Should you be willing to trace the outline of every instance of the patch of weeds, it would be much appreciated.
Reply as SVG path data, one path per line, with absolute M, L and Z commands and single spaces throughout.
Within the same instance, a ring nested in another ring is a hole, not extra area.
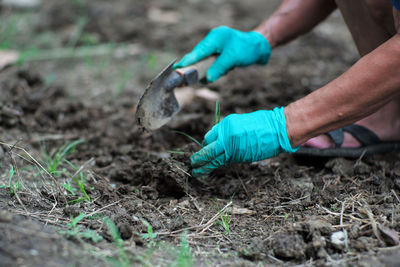
M 84 142 L 84 140 L 77 140 L 69 144 L 65 144 L 58 149 L 56 153 L 52 156 L 51 156 L 46 153 L 45 152 L 47 170 L 51 175 L 55 175 L 56 176 L 63 172 L 64 171 L 59 171 L 58 169 L 60 165 L 64 160 L 66 156 L 74 152 L 76 148 L 77 145 Z
M 187 240 L 187 238 L 186 233 L 184 233 L 181 238 L 179 253 L 178 257 L 174 266 L 181 267 L 188 267 L 193 266 L 193 258 L 190 246 Z
M 90 229 L 81 230 L 78 224 L 81 220 L 85 218 L 85 214 L 84 213 L 80 213 L 77 217 L 73 218 L 71 218 L 71 222 L 67 224 L 68 228 L 68 230 L 62 230 L 58 232 L 63 235 L 67 238 L 71 238 L 73 237 L 79 239 L 91 240 L 92 242 L 96 243 L 102 240 L 103 239 L 101 235 L 100 235 L 96 232 Z
M 72 186 L 72 185 L 68 179 L 65 183 L 62 183 L 63 188 L 68 191 L 71 195 L 75 196 L 75 193 L 77 189 L 73 187 Z
M 72 180 L 77 187 L 78 188 L 73 187 L 73 185 L 70 180 L 66 180 L 62 185 L 65 190 L 73 196 L 77 195 L 76 194 L 77 188 L 79 189 L 83 196 L 73 200 L 67 202 L 70 204 L 73 203 L 77 203 L 86 200 L 90 202 L 92 200 L 87 193 L 85 187 L 86 182 L 88 174 L 82 171 L 83 167 L 79 168 L 66 159 L 66 155 L 67 156 L 75 151 L 77 145 L 84 142 L 84 140 L 77 140 L 69 144 L 65 144 L 59 148 L 53 156 L 49 156 L 46 152 L 45 154 L 46 160 L 46 169 L 51 175 L 58 176 L 64 175 Z M 66 169 L 67 164 L 72 171 L 73 170 L 74 174 L 72 174 Z M 59 169 L 64 166 L 61 170 Z
M 218 222 L 216 223 L 222 226 L 226 234 L 230 235 L 230 216 L 228 208 L 223 211 L 220 209 L 218 203 L 216 202 L 217 207 L 219 215 L 219 219 L 215 222 Z
M 124 266 L 122 267 L 132 266 L 131 262 L 130 261 L 125 252 L 123 245 L 123 241 L 116 226 L 112 220 L 108 217 L 104 218 L 104 222 L 109 231 L 110 234 L 113 240 L 113 242 L 116 247 L 118 251 L 118 259 L 112 258 L 108 258 L 111 263 L 115 266 Z
M 88 200 L 90 202 L 91 200 L 85 189 L 86 180 L 87 178 L 87 174 L 85 174 L 77 167 L 73 165 L 70 161 L 66 160 L 64 161 L 75 170 L 75 174 L 77 175 L 73 175 L 68 172 L 66 172 L 67 176 L 71 178 L 73 180 L 80 190 L 80 192 L 85 196 L 74 200 L 68 202 L 70 203 L 74 203 L 79 202 L 84 200 Z
M 11 164 L 11 168 L 9 172 L 9 180 L 8 185 L 0 185 L 0 188 L 8 188 L 10 194 L 13 195 L 17 192 L 18 192 L 19 189 L 23 187 L 22 183 L 19 181 L 14 182 L 13 180 L 15 173 L 14 165 L 13 167 Z

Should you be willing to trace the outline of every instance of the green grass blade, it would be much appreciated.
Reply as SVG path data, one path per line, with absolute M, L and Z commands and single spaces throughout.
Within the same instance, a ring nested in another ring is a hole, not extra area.
M 181 151 L 170 150 L 166 150 L 166 152 L 173 154 L 184 155 L 185 152 Z
M 214 120 L 214 125 L 218 124 L 220 122 L 221 118 L 221 112 L 220 105 L 219 101 L 216 101 L 215 113 Z
M 13 175 L 14 177 L 15 171 L 13 165 L 11 165 L 11 168 L 9 172 L 9 187 L 11 187 L 12 181 Z
M 120 236 L 118 229 L 114 223 L 110 218 L 106 217 L 104 220 L 104 222 L 108 229 L 112 238 L 114 243 L 118 250 L 120 263 L 123 266 L 131 266 L 131 265 L 130 261 L 125 252 L 123 246 L 123 242 L 121 237 Z
M 201 148 L 202 146 L 202 144 L 197 140 L 191 136 L 183 132 L 175 130 L 172 131 L 172 132 L 183 135 L 184 136 L 188 138 L 192 141 L 199 145 Z
M 71 175 L 70 174 L 71 179 L 77 184 L 80 189 L 80 190 L 88 201 L 90 202 L 91 200 L 86 191 L 84 187 L 85 185 L 82 183 L 81 183 L 75 178 Z
M 85 142 L 85 140 L 76 140 L 65 147 L 60 155 L 60 160 L 62 159 L 69 154 L 73 152 L 74 152 L 76 146 L 81 143 Z
M 193 258 L 192 254 L 191 249 L 187 240 L 186 233 L 184 233 L 181 238 L 180 247 L 179 253 L 177 261 L 177 266 L 180 267 L 188 267 L 193 266 Z
M 72 221 L 67 225 L 71 228 L 77 227 L 76 226 L 82 219 L 84 219 L 85 215 L 84 213 L 80 213 L 78 216 L 70 220 Z

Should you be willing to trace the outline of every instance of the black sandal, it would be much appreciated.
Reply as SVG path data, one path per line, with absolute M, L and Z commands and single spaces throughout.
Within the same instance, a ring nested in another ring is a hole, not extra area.
M 302 156 L 331 157 L 340 157 L 357 158 L 363 155 L 369 155 L 382 153 L 386 153 L 396 151 L 400 151 L 400 141 L 381 141 L 377 135 L 373 132 L 367 128 L 356 124 L 352 124 L 336 130 L 327 133 L 335 144 L 335 148 L 326 148 L 326 149 L 307 147 L 302 147 L 294 154 Z M 361 143 L 362 147 L 352 148 L 345 148 L 341 147 L 344 139 L 344 132 L 348 132 Z

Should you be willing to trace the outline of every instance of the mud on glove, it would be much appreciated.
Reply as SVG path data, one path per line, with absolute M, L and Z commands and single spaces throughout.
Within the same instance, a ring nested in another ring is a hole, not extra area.
M 293 153 L 299 148 L 292 148 L 287 135 L 286 125 L 283 107 L 270 110 L 260 110 L 255 112 L 244 114 L 232 114 L 228 116 L 210 130 L 205 136 L 202 149 L 191 156 L 191 164 L 193 168 L 192 174 L 196 177 L 201 176 L 205 176 L 215 169 L 232 163 L 251 162 L 257 161 L 272 157 L 284 152 Z
M 256 63 L 261 64 L 265 64 L 268 62 L 271 52 L 271 46 L 263 35 L 254 31 L 248 32 L 244 32 L 230 28 L 226 26 L 221 26 L 211 30 L 205 38 L 196 45 L 192 51 L 184 56 L 178 63 L 174 65 L 174 68 L 181 68 L 195 63 L 205 58 L 214 54 L 220 54 L 212 66 L 207 71 L 206 77 L 209 82 L 214 82 L 231 69 L 237 66 L 247 66 Z

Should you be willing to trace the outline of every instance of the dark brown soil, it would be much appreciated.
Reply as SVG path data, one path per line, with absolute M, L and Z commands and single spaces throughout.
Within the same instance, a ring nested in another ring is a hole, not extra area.
M 90 89 L 96 81 L 88 83 L 87 88 L 71 88 L 74 82 L 54 85 L 47 84 L 40 64 L 33 63 L 8 68 L 0 72 L 0 134 L 1 184 L 7 186 L 0 189 L 0 266 L 18 266 L 109 265 L 113 263 L 123 264 L 123 257 L 104 221 L 107 216 L 114 222 L 119 232 L 126 255 L 132 265 L 157 266 L 172 266 L 178 261 L 181 236 L 187 236 L 195 266 L 254 266 L 269 265 L 290 266 L 299 264 L 322 266 L 398 266 L 400 259 L 397 234 L 400 230 L 400 174 L 397 155 L 391 154 L 350 160 L 341 158 L 329 159 L 301 158 L 285 155 L 259 162 L 232 166 L 215 172 L 205 179 L 196 179 L 190 176 L 189 155 L 200 148 L 187 138 L 170 131 L 175 130 L 184 132 L 199 140 L 212 125 L 215 103 L 200 100 L 183 108 L 173 128 L 167 126 L 151 134 L 141 132 L 134 119 L 134 107 L 142 88 L 127 90 L 116 96 L 106 96 L 100 101 L 91 101 Z M 185 1 L 105 1 L 97 0 L 77 7 L 74 1 L 49 1 L 38 10 L 40 18 L 36 31 L 54 31 L 67 44 L 71 28 L 82 13 L 90 19 L 83 30 L 96 36 L 101 42 L 136 42 L 156 51 L 167 47 L 179 55 L 188 50 L 212 27 L 223 23 L 249 30 L 277 5 L 260 1 L 205 1 L 193 1 L 193 5 Z M 333 27 L 345 28 L 335 13 L 329 23 L 286 47 L 275 52 L 268 67 L 262 68 L 258 66 L 235 70 L 209 88 L 221 94 L 221 108 L 224 115 L 284 105 L 312 91 L 343 72 L 357 58 L 345 32 L 336 39 L 326 34 Z M 84 140 L 62 162 L 52 179 L 29 155 L 46 168 L 46 155 L 55 155 L 60 147 L 77 139 Z M 76 188 L 74 195 L 62 186 L 73 179 L 67 174 L 86 174 L 85 189 L 90 199 L 70 203 L 83 195 Z M 81 233 L 90 229 L 103 238 L 98 242 L 76 234 L 68 236 L 59 232 L 69 230 L 68 222 L 81 214 L 87 215 L 76 225 Z M 180 24 L 153 21 L 148 16 L 150 8 L 178 13 Z M 23 186 L 14 192 L 8 187 L 10 166 L 17 171 L 12 181 L 21 180 Z M 333 234 L 340 231 L 347 236 L 341 244 L 332 241 Z M 149 231 L 143 220 L 147 221 L 157 235 L 154 239 L 142 237 Z M 222 215 L 229 215 L 229 232 L 221 225 Z M 138 83 L 145 83 L 150 75 L 146 73 L 137 77 Z M 87 97 L 74 97 L 74 92 L 88 90 Z M 217 219 L 206 224 L 215 214 Z M 189 115 L 194 115 L 190 121 L 184 118 Z M 178 154 L 170 150 L 186 152 Z M 226 212 L 220 212 L 226 206 Z

